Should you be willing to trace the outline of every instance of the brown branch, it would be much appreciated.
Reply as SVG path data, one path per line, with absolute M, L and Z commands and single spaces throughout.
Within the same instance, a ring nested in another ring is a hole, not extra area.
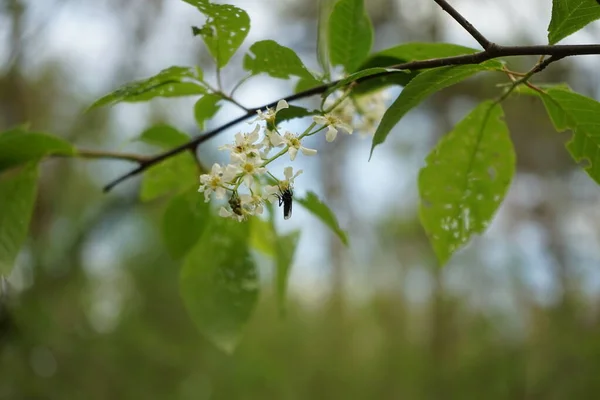
M 469 22 L 456 10 L 445 0 L 434 0 L 437 4 L 461 25 L 484 49 L 487 49 L 494 44 L 491 42 L 482 34 Z
M 539 64 L 532 73 L 539 72 L 553 62 L 569 56 L 582 55 L 600 54 L 600 45 L 596 44 L 580 45 L 548 45 L 526 46 L 501 46 L 489 41 L 457 11 L 444 0 L 434 0 L 441 8 L 449 14 L 480 43 L 484 50 L 477 53 L 450 57 L 412 61 L 390 66 L 389 69 L 414 71 L 438 67 L 475 64 L 502 57 L 525 56 L 552 56 Z M 278 101 L 274 102 L 249 110 L 243 115 L 232 120 L 225 124 L 192 139 L 188 142 L 169 150 L 139 162 L 139 166 L 105 186 L 103 190 L 107 192 L 119 183 L 144 171 L 154 165 L 187 150 L 195 152 L 198 146 L 230 127 L 256 115 L 256 111 L 275 107 Z M 335 81 L 283 98 L 288 102 L 324 93 L 341 81 Z M 364 77 L 349 83 L 360 82 L 396 73 L 405 73 L 400 71 L 388 71 Z
M 122 153 L 109 151 L 91 150 L 78 149 L 72 154 L 55 154 L 51 156 L 56 157 L 82 158 L 89 159 L 107 159 L 128 161 L 137 163 L 141 165 L 150 161 L 153 157 L 149 156 L 145 156 L 137 154 L 131 153 Z

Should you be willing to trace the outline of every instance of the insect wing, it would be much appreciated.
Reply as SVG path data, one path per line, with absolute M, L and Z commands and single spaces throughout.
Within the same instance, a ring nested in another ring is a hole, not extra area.
M 288 194 L 283 197 L 284 213 L 284 219 L 286 220 L 292 217 L 292 207 L 293 203 L 292 196 Z

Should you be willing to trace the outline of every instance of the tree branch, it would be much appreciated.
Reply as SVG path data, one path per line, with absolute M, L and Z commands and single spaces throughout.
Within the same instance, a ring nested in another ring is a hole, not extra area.
M 487 49 L 494 44 L 491 42 L 482 34 L 469 22 L 456 10 L 445 0 L 434 0 L 437 4 L 462 26 L 484 49 Z
M 153 157 L 149 156 L 145 156 L 137 154 L 131 153 L 123 153 L 108 151 L 87 150 L 81 149 L 77 149 L 75 153 L 69 155 L 65 154 L 56 154 L 51 156 L 56 157 L 82 158 L 91 159 L 105 159 L 120 160 L 134 162 L 140 164 L 140 165 L 150 161 Z
M 403 73 L 407 70 L 415 71 L 437 67 L 476 64 L 502 57 L 525 56 L 552 56 L 539 64 L 532 70 L 531 74 L 539 72 L 552 63 L 568 56 L 600 54 L 600 45 L 596 44 L 578 45 L 545 45 L 523 46 L 501 46 L 489 41 L 469 22 L 445 0 L 434 0 L 439 6 L 456 20 L 485 50 L 472 54 L 425 60 L 412 61 L 394 65 L 387 68 L 404 71 L 388 71 L 364 77 L 348 83 L 348 85 L 396 73 Z M 152 157 L 131 160 L 139 162 L 139 166 L 131 171 L 106 185 L 103 190 L 107 192 L 120 183 L 167 159 L 187 150 L 195 153 L 199 145 L 217 135 L 228 128 L 256 115 L 256 111 L 276 107 L 278 100 L 250 110 L 244 114 L 225 124 L 192 139 L 188 142 Z M 341 81 L 337 80 L 284 98 L 288 102 L 324 93 Z

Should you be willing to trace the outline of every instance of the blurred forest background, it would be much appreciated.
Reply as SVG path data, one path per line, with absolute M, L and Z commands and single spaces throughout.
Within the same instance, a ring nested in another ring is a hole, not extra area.
M 600 381 L 600 189 L 574 164 L 563 146 L 568 136 L 555 133 L 539 101 L 515 96 L 503 104 L 518 156 L 518 172 L 505 202 L 487 233 L 458 254 L 443 271 L 438 268 L 418 220 L 416 175 L 432 145 L 483 98 L 497 95 L 506 77 L 489 73 L 438 93 L 402 120 L 371 162 L 367 162 L 370 140 L 346 135 L 334 146 L 316 142 L 321 157 L 303 160 L 306 173 L 296 183 L 297 191 L 316 190 L 332 208 L 351 236 L 349 249 L 298 206 L 291 221 L 277 221 L 282 232 L 300 228 L 303 233 L 291 274 L 287 315 L 281 318 L 272 297 L 269 259 L 261 259 L 262 299 L 235 354 L 226 356 L 201 337 L 186 314 L 178 289 L 178 264 L 167 256 L 159 232 L 164 202 L 139 203 L 137 196 L 139 180 L 131 180 L 107 195 L 101 192 L 102 185 L 132 166 L 120 161 L 46 160 L 30 236 L 9 282 L 10 294 L 0 309 L 0 399 L 415 399 L 426 398 L 545 399 L 598 398 Z M 200 65 L 211 78 L 215 70 L 201 41 L 191 36 L 190 25 L 202 25 L 202 14 L 179 0 L 3 0 L 0 4 L 0 130 L 29 121 L 32 129 L 61 135 L 83 148 L 151 152 L 134 140 L 146 127 L 165 121 L 196 135 L 192 99 L 160 100 L 83 112 L 95 99 L 127 81 L 149 76 L 171 65 Z M 315 55 L 317 0 L 229 1 L 250 12 L 252 31 L 222 76 L 230 88 L 242 77 L 241 58 L 255 40 L 274 39 L 296 50 L 307 64 L 317 70 Z M 451 42 L 476 47 L 476 43 L 432 2 L 421 0 L 367 0 L 376 33 L 375 51 L 408 41 Z M 505 1 L 455 0 L 451 2 L 491 40 L 504 44 L 543 44 L 551 10 L 551 0 Z M 555 63 L 536 79 L 565 81 L 579 92 L 600 100 L 599 56 L 584 56 Z M 257 77 L 239 89 L 239 101 L 255 107 L 290 93 L 294 83 Z M 206 166 L 223 156 L 215 147 L 232 139 L 234 129 L 201 147 L 199 154 Z M 600 43 L 600 25 L 595 23 L 564 41 L 568 43 Z M 526 71 L 536 58 L 510 59 L 510 69 Z M 224 107 L 211 126 L 233 118 L 236 109 Z

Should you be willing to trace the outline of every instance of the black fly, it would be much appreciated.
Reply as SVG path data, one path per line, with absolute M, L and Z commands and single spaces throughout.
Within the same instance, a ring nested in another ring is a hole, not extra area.
M 276 194 L 278 198 L 280 208 L 283 203 L 284 209 L 284 219 L 289 219 L 292 215 L 293 193 L 292 189 L 288 187 L 284 190 L 280 189 L 280 193 Z

